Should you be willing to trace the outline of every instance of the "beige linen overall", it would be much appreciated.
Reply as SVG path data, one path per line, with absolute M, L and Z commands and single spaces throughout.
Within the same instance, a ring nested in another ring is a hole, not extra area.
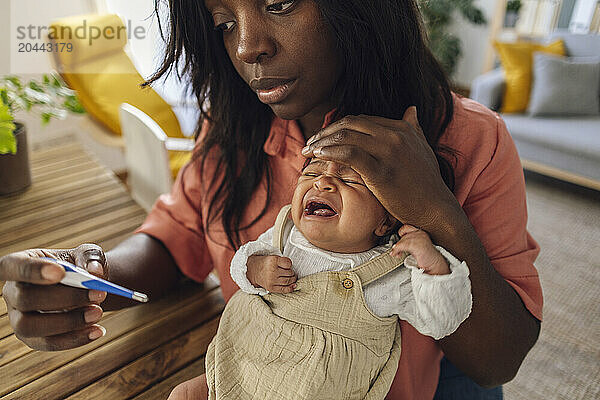
M 209 346 L 206 357 L 206 374 L 209 390 L 209 399 L 337 399 L 384 399 L 395 375 L 400 357 L 400 329 L 397 316 L 383 318 L 375 315 L 366 307 L 362 287 L 402 265 L 404 259 L 396 259 L 386 253 L 349 271 L 315 273 L 298 280 L 296 290 L 289 294 L 250 295 L 239 290 L 229 301 L 222 316 L 217 334 Z M 273 246 L 283 251 L 284 224 L 292 222 L 288 219 L 290 207 L 286 206 L 280 212 L 274 227 Z

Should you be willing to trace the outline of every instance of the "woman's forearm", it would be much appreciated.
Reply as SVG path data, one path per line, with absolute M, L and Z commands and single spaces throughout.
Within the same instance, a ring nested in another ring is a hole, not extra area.
M 151 300 L 157 298 L 174 287 L 181 277 L 178 269 L 171 255 L 161 242 L 145 234 L 135 234 L 110 251 L 106 255 L 109 280 L 131 289 L 147 294 Z M 104 310 L 113 310 L 138 304 L 138 303 L 119 296 L 109 295 L 101 305 Z
M 455 333 L 439 341 L 446 356 L 462 371 L 482 386 L 491 387 L 505 383 L 515 376 L 524 358 L 536 341 L 539 333 L 540 323 L 525 307 L 520 297 L 491 265 L 484 248 L 475 231 L 457 202 L 452 199 L 443 208 L 446 212 L 438 214 L 425 229 L 429 232 L 434 242 L 449 250 L 458 258 L 466 261 L 469 266 L 473 300 L 473 305 L 471 314 Z

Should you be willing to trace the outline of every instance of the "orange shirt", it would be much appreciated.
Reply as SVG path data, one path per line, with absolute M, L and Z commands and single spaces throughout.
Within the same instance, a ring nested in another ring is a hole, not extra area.
M 457 162 L 453 164 L 456 184 L 454 193 L 486 249 L 493 266 L 517 292 L 530 312 L 541 321 L 542 315 L 542 293 L 538 275 L 533 263 L 539 252 L 539 247 L 526 230 L 527 217 L 524 178 L 515 146 L 503 122 L 498 115 L 472 100 L 455 97 L 455 115 L 439 143 L 457 150 Z M 214 267 L 219 273 L 223 295 L 227 301 L 238 288 L 229 275 L 229 264 L 235 252 L 228 248 L 225 234 L 219 225 L 213 225 L 208 233 L 205 231 L 210 190 L 209 184 L 215 164 L 209 159 L 201 172 L 199 161 L 193 161 L 180 172 L 170 194 L 161 196 L 139 231 L 159 239 L 169 250 L 182 272 L 193 279 L 201 282 Z M 267 213 L 255 225 L 239 234 L 243 242 L 254 240 L 263 232 L 272 226 L 281 207 L 291 202 L 292 194 L 305 159 L 300 153 L 305 141 L 296 122 L 276 118 L 264 147 L 272 168 L 272 201 Z M 433 339 L 420 334 L 406 322 L 401 322 L 402 342 L 402 353 L 397 374 L 387 399 L 432 399 L 438 383 L 441 349 Z M 250 201 L 242 225 L 252 220 L 263 208 L 267 190 L 262 185 Z

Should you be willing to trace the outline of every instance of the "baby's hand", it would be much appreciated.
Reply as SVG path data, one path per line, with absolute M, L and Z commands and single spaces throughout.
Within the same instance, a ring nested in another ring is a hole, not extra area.
M 261 287 L 273 293 L 290 293 L 295 289 L 296 285 L 295 283 L 297 278 L 292 268 L 292 263 L 290 259 L 286 257 L 274 256 L 265 256 L 251 255 L 247 261 L 247 279 L 256 287 Z
M 435 275 L 450 274 L 449 264 L 446 260 L 434 246 L 428 234 L 424 231 L 420 230 L 413 226 L 409 225 L 404 225 L 397 231 L 401 238 L 392 248 L 391 255 L 399 258 L 403 251 L 410 253 L 416 260 L 419 268 L 423 269 L 426 274 Z

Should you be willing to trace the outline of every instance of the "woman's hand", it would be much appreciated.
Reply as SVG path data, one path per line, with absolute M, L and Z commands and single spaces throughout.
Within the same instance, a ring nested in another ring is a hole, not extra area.
M 172 390 L 167 400 L 201 400 L 208 399 L 208 388 L 207 384 L 206 375 L 202 373 L 202 375 L 179 384 Z
M 290 259 L 286 257 L 276 256 L 263 256 L 253 255 L 248 257 L 247 264 L 247 278 L 254 287 L 261 287 L 273 293 L 291 293 L 296 287 L 295 283 L 297 278 L 292 268 L 292 263 Z
M 101 319 L 103 311 L 99 305 L 105 299 L 107 294 L 101 291 L 80 289 L 58 284 L 66 272 L 60 265 L 40 259 L 41 256 L 64 260 L 86 269 L 93 274 L 106 279 L 107 271 L 105 257 L 101 247 L 91 244 L 84 244 L 74 249 L 66 250 L 49 250 L 35 249 L 10 254 L 0 258 L 0 280 L 6 281 L 2 293 L 7 306 L 9 320 L 16 336 L 30 347 L 37 350 L 51 351 L 68 349 L 84 345 L 104 335 L 104 328 L 94 324 Z
M 440 174 L 437 160 L 425 137 L 417 119 L 417 108 L 413 106 L 407 109 L 402 120 L 395 120 L 374 116 L 347 116 L 325 128 L 309 139 L 301 154 L 307 157 L 312 157 L 335 162 L 349 166 L 360 174 L 367 186 L 390 213 L 401 222 L 421 227 L 428 225 L 435 219 L 433 203 L 445 204 L 453 199 L 452 193 L 447 188 Z

